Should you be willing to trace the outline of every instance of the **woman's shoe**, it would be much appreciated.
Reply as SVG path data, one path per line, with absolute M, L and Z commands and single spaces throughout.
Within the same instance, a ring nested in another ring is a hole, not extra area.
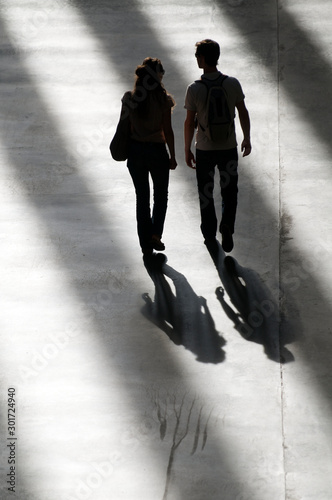
M 151 241 L 152 246 L 155 250 L 160 251 L 161 251 L 165 250 L 165 246 L 163 242 L 161 240 L 159 236 L 155 235 L 153 235 Z

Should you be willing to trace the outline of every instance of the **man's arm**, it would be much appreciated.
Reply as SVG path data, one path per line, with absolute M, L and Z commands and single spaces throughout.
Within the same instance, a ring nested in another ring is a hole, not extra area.
M 194 134 L 195 128 L 195 118 L 196 112 L 194 111 L 187 110 L 186 118 L 184 124 L 184 130 L 185 152 L 185 160 L 187 165 L 191 168 L 195 169 L 195 158 L 191 150 L 191 146 Z
M 250 119 L 248 111 L 245 105 L 244 100 L 243 100 L 236 104 L 238 112 L 240 123 L 243 133 L 243 141 L 241 145 L 241 151 L 243 151 L 243 157 L 249 155 L 251 151 L 250 132 Z

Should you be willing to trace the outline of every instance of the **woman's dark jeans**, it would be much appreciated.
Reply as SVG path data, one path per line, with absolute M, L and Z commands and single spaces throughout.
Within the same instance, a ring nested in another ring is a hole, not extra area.
M 136 195 L 136 207 L 137 229 L 140 245 L 143 252 L 152 249 L 151 242 L 152 235 L 162 236 L 167 209 L 169 176 L 169 157 L 164 143 L 148 143 L 132 141 L 130 145 L 128 160 L 127 165 L 135 187 Z M 151 217 L 150 202 L 150 191 L 149 174 L 151 175 L 153 186 L 153 208 Z
M 237 171 L 238 163 L 238 157 L 237 148 L 226 150 L 216 150 L 210 151 L 196 150 L 196 176 L 200 202 L 201 222 L 201 230 L 203 235 L 206 240 L 215 238 L 217 230 L 217 219 L 214 202 L 214 182 L 215 168 L 217 165 L 220 175 L 220 188 L 222 199 L 222 215 L 219 230 L 223 224 L 227 225 L 232 233 L 234 232 L 237 205 L 238 181 L 238 175 Z

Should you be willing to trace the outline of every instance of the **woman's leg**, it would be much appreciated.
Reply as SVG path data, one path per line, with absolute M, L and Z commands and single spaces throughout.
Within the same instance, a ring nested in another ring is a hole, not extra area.
M 152 225 L 150 207 L 150 197 L 149 174 L 149 170 L 142 157 L 139 151 L 135 151 L 135 149 L 140 149 L 140 144 L 137 148 L 135 144 L 132 154 L 129 155 L 127 165 L 135 187 L 136 195 L 136 209 L 137 229 L 140 245 L 144 253 L 147 252 L 152 251 L 151 243 L 152 229 Z
M 167 209 L 168 199 L 169 173 L 169 157 L 167 153 L 166 148 L 163 144 L 158 144 L 152 149 L 155 149 L 151 159 L 155 160 L 150 167 L 150 171 L 153 183 L 153 201 L 152 224 L 152 234 L 161 238 L 163 232 Z

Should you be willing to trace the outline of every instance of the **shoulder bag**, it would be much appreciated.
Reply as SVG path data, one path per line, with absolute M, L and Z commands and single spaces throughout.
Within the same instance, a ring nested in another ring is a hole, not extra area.
M 129 111 L 128 107 L 123 104 L 122 106 L 120 118 L 117 127 L 115 134 L 110 144 L 110 151 L 112 156 L 114 160 L 119 161 L 124 161 L 128 158 L 128 154 L 130 137 L 130 122 Z

